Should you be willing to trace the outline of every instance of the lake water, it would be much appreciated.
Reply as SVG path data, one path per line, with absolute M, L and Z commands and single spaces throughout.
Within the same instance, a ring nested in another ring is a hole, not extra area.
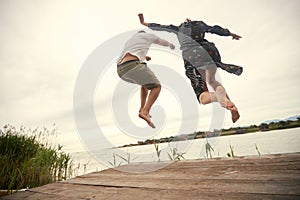
M 151 162 L 160 160 L 165 161 L 170 160 L 169 155 L 172 155 L 172 151 L 177 150 L 177 153 L 184 153 L 183 156 L 186 159 L 204 159 L 212 156 L 213 158 L 218 157 L 228 157 L 228 153 L 233 154 L 236 156 L 259 155 L 285 153 L 300 152 L 300 128 L 296 128 L 292 129 L 288 129 L 262 132 L 258 132 L 245 134 L 215 137 L 207 139 L 200 139 L 167 143 L 158 144 L 158 151 L 161 151 L 158 157 L 154 144 L 148 145 L 136 146 L 118 149 L 110 149 L 100 150 L 96 152 L 79 152 L 72 155 L 75 157 L 75 162 L 80 162 L 82 167 L 86 163 L 86 168 L 83 173 L 83 169 L 79 170 L 78 174 L 87 173 L 95 171 L 99 171 L 114 166 L 112 165 L 126 164 L 126 161 L 133 162 Z M 209 143 L 213 150 L 206 152 L 207 143 Z

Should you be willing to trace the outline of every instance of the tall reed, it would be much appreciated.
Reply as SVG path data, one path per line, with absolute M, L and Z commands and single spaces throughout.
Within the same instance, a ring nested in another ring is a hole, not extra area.
M 171 147 L 170 141 L 168 144 L 170 152 L 167 153 L 170 160 L 172 161 L 179 160 L 183 160 L 185 159 L 183 155 L 186 153 L 182 152 L 178 152 L 178 148 L 176 147 Z
M 51 134 L 55 134 L 56 129 L 51 131 L 46 128 L 38 128 L 33 130 L 22 127 L 18 129 L 10 125 L 6 125 L 0 129 L 0 189 L 12 190 L 16 189 L 39 186 L 53 182 L 64 180 L 71 177 L 70 176 L 72 169 L 71 165 L 72 160 L 70 155 L 62 151 L 62 145 L 51 146 L 47 139 Z

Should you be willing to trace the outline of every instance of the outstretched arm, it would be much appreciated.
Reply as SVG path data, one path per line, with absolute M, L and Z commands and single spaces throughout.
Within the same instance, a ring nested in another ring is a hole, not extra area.
M 146 26 L 151 29 L 157 31 L 165 31 L 177 34 L 178 33 L 178 29 L 180 29 L 176 26 L 172 25 L 163 25 L 155 23 L 148 23 L 144 21 L 144 17 L 142 13 L 138 14 L 140 22 L 142 25 Z
M 171 48 L 170 49 L 174 50 L 175 48 L 175 46 L 171 43 L 163 39 L 159 38 L 158 38 L 152 43 L 158 44 L 163 46 L 167 46 Z M 148 61 L 152 60 L 151 59 L 151 57 L 147 56 L 144 58 Z
M 217 25 L 213 26 L 210 26 L 205 24 L 207 28 L 207 32 L 208 32 L 222 36 L 230 36 L 233 38 L 231 39 L 239 40 L 241 37 L 242 39 L 242 37 L 236 34 L 232 33 L 227 29 L 221 27 Z
M 171 48 L 169 49 L 173 49 L 171 50 L 175 49 L 175 46 L 171 43 L 163 39 L 159 38 L 155 40 L 154 43 L 157 44 L 164 46 L 167 46 Z

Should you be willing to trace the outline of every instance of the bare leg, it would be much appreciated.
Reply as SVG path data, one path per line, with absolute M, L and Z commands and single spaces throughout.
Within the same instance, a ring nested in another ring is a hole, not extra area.
M 206 79 L 208 83 L 214 90 L 215 91 L 216 91 L 218 86 L 222 86 L 222 84 L 215 79 L 215 75 L 217 70 L 217 68 L 211 68 L 207 70 L 206 71 Z M 226 96 L 229 100 L 230 99 L 227 93 L 226 92 Z
M 199 96 L 199 100 L 201 104 L 208 104 L 214 102 L 219 102 L 221 106 L 229 110 L 230 110 L 231 106 L 232 108 L 233 106 L 231 102 L 227 97 L 226 99 L 226 94 L 225 90 L 222 86 L 218 86 L 220 87 L 217 87 L 216 92 L 210 92 L 206 91 L 200 94 L 202 95 Z
M 158 87 L 151 89 L 151 90 L 145 103 L 145 106 L 141 109 L 139 113 L 139 117 L 145 120 L 148 124 L 150 126 L 153 128 L 155 128 L 154 124 L 151 121 L 149 113 L 152 106 L 156 100 L 159 95 L 159 94 L 161 90 L 161 86 L 159 85 Z
M 219 86 L 216 88 L 216 92 L 217 100 L 221 105 L 222 106 L 227 109 L 230 110 L 232 118 L 233 123 L 234 123 L 238 120 L 240 116 L 237 108 L 233 102 L 229 99 L 227 97 L 225 89 L 221 86 Z
M 217 102 L 217 97 L 215 93 L 213 92 L 205 91 L 201 93 L 199 97 L 199 102 L 204 105 L 207 104 L 214 102 Z M 201 77 L 205 80 L 203 80 L 205 83 L 206 85 L 206 70 L 198 70 L 198 71 L 201 75 Z M 204 87 L 207 88 L 207 86 Z
M 204 105 L 207 104 L 214 102 L 217 102 L 217 98 L 216 93 L 212 92 L 204 91 L 206 92 L 201 93 L 201 96 L 200 94 L 199 99 L 200 103 Z
M 143 87 L 141 87 L 140 94 L 141 104 L 139 112 L 141 112 L 141 111 L 144 107 L 147 99 L 148 93 L 148 89 Z
M 206 79 L 209 84 L 216 92 L 217 101 L 225 108 L 229 110 L 230 110 L 232 118 L 233 123 L 234 123 L 238 120 L 240 116 L 237 108 L 233 102 L 230 99 L 225 89 L 221 84 L 222 83 L 218 82 L 215 78 L 215 75 L 217 68 L 213 68 L 206 70 Z

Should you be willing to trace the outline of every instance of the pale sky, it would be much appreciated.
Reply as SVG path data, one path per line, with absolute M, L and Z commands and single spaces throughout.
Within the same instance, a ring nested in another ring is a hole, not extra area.
M 240 120 L 234 125 L 231 121 L 227 111 L 223 127 L 242 126 L 257 124 L 270 119 L 281 119 L 300 114 L 300 94 L 298 89 L 300 72 L 299 64 L 300 6 L 300 1 L 296 0 L 249 0 L 245 1 L 235 0 L 212 0 L 160 1 L 154 0 L 148 1 L 132 0 L 128 1 L 68 0 L 0 0 L 0 77 L 0 125 L 11 124 L 17 127 L 23 125 L 27 127 L 45 126 L 51 128 L 51 124 L 55 123 L 62 136 L 60 141 L 70 149 L 80 140 L 76 130 L 73 114 L 73 92 L 78 73 L 88 56 L 102 43 L 119 34 L 144 27 L 139 24 L 137 13 L 144 13 L 146 22 L 153 22 L 178 25 L 187 18 L 202 20 L 210 25 L 219 25 L 244 37 L 239 41 L 234 41 L 229 37 L 223 37 L 207 34 L 207 39 L 215 43 L 219 50 L 224 62 L 237 64 L 244 67 L 244 73 L 238 77 L 219 70 L 219 75 L 229 95 L 239 108 L 241 116 Z M 99 121 L 104 120 L 102 129 L 106 131 L 107 138 L 114 140 L 110 135 L 117 136 L 119 141 L 111 141 L 117 145 L 136 141 L 127 137 L 122 140 L 122 132 L 115 125 L 111 115 L 107 115 L 105 110 L 96 110 L 101 102 L 108 102 L 111 98 L 110 88 L 104 86 L 109 82 L 115 84 L 119 81 L 114 64 L 107 70 L 108 76 L 99 82 L 98 89 L 95 93 L 95 112 Z M 158 104 L 168 112 L 173 113 L 165 125 L 165 132 L 172 131 L 176 132 L 178 124 L 176 115 L 180 114 L 180 105 L 176 107 L 176 98 L 166 89 L 161 92 Z M 174 58 L 170 61 L 169 56 L 158 52 L 152 52 L 152 63 L 170 65 L 184 77 L 183 64 L 181 60 Z M 211 106 L 198 105 L 197 109 L 201 116 L 199 120 L 199 130 L 207 129 L 210 122 Z M 129 110 L 137 109 L 138 95 L 136 94 L 129 101 Z M 134 115 L 130 116 L 135 123 L 140 123 L 134 110 Z M 176 36 L 166 35 L 171 38 Z M 115 51 L 120 52 L 121 48 Z

